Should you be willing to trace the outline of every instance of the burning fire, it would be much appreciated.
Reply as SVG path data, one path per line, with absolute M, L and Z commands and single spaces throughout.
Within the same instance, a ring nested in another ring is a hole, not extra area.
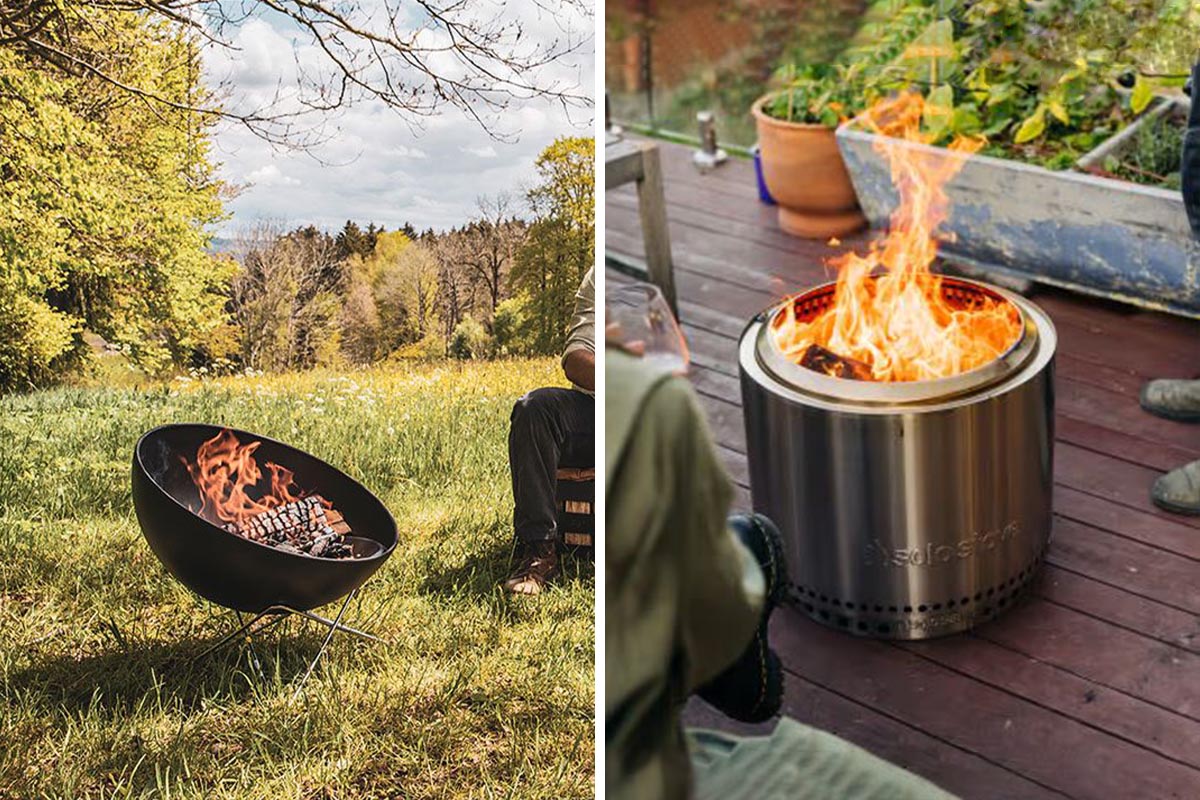
M 948 147 L 952 154 L 906 147 L 885 137 L 875 147 L 889 159 L 892 179 L 901 199 L 890 220 L 890 229 L 882 242 L 874 242 L 865 256 L 850 252 L 829 262 L 840 269 L 834 299 L 830 308 L 808 322 L 797 318 L 792 303 L 787 303 L 771 324 L 775 342 L 790 359 L 800 364 L 812 345 L 864 365 L 875 381 L 927 380 L 954 375 L 986 364 L 1005 352 L 1018 338 L 1022 324 L 1016 308 L 1006 300 L 984 297 L 982 303 L 967 307 L 953 303 L 943 293 L 942 278 L 929 270 L 938 252 L 934 232 L 947 216 L 948 200 L 942 188 L 982 144 L 981 140 L 960 138 Z M 873 131 L 891 139 L 929 144 L 933 137 L 920 131 L 923 117 L 940 113 L 916 93 L 907 93 L 876 103 L 861 119 Z
M 254 456 L 261 442 L 242 444 L 230 430 L 226 429 L 202 444 L 198 450 L 195 462 L 184 460 L 191 477 L 201 494 L 201 508 L 195 513 L 210 519 L 214 518 L 224 523 L 240 523 L 275 508 L 301 499 L 302 494 L 293 482 L 293 471 L 271 462 L 266 462 L 265 467 L 270 476 L 268 490 L 259 490 L 258 486 L 264 476 Z M 251 490 L 262 495 L 257 501 L 250 496 Z

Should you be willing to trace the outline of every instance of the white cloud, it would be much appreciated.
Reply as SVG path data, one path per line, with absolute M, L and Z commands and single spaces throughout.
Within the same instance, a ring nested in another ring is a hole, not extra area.
M 422 149 L 401 144 L 382 151 L 382 155 L 398 158 L 421 159 L 428 158 L 428 155 Z
M 283 174 L 276 164 L 267 164 L 248 173 L 245 177 L 245 181 L 253 186 L 267 187 L 288 186 L 299 186 L 302 181 Z
M 377 103 L 359 103 L 330 121 L 329 140 L 311 153 L 277 150 L 234 123 L 220 126 L 216 138 L 216 157 L 223 162 L 220 175 L 230 183 L 249 186 L 227 205 L 233 216 L 221 233 L 231 233 L 260 219 L 281 220 L 290 225 L 312 224 L 333 230 L 349 219 L 395 227 L 408 223 L 419 229 L 460 226 L 474 214 L 477 196 L 519 191 L 532 179 L 533 163 L 540 151 L 559 135 L 591 136 L 590 109 L 573 109 L 569 116 L 558 104 L 535 100 L 514 104 L 497 119 L 497 129 L 516 134 L 515 141 L 497 141 L 465 114 L 452 108 L 425 120 L 406 120 Z M 291 89 L 299 62 L 307 67 L 319 57 L 311 48 L 295 46 L 287 29 L 256 19 L 245 22 L 235 36 L 241 51 L 232 53 L 212 49 L 205 58 L 210 81 L 228 80 L 231 107 L 249 109 Z M 551 68 L 546 77 L 589 94 L 594 83 L 593 47 L 592 43 Z M 559 19 L 543 11 L 533 0 L 525 0 L 526 36 L 547 41 L 564 36 Z
M 497 153 L 491 143 L 480 146 L 463 146 L 459 148 L 461 152 L 481 158 L 493 158 L 497 157 Z

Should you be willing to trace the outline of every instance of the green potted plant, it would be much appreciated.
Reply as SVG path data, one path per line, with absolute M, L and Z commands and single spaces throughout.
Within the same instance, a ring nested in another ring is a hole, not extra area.
M 837 53 L 825 53 L 828 63 L 802 65 L 786 64 L 776 72 L 774 89 L 752 105 L 752 113 L 756 123 L 764 181 L 778 206 L 780 228 L 792 234 L 814 238 L 839 236 L 861 228 L 866 223 L 833 133 L 841 122 L 861 112 L 882 95 L 897 76 L 895 62 L 906 46 L 934 19 L 933 10 L 925 5 L 901 0 L 881 0 L 868 10 L 858 34 Z
M 820 65 L 801 68 L 788 67 L 781 71 L 783 87 L 758 99 L 752 107 L 761 155 L 763 178 L 771 195 L 777 203 L 780 227 L 790 234 L 810 238 L 825 238 L 844 235 L 859 229 L 866 224 L 836 141 L 835 130 L 841 120 L 859 110 L 856 96 L 845 67 Z

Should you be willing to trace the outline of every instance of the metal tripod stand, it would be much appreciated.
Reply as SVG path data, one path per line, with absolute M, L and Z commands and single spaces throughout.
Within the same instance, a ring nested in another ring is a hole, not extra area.
M 357 593 L 357 588 L 346 596 L 333 620 L 308 611 L 295 609 L 285 605 L 272 605 L 246 620 L 242 611 L 234 611 L 241 626 L 220 639 L 197 656 L 194 660 L 200 660 L 244 635 L 248 647 L 250 663 L 260 678 L 265 674 L 253 647 L 252 634 L 266 631 L 291 615 L 296 615 L 323 624 L 329 629 L 317 652 L 310 662 L 293 695 L 293 700 L 299 697 L 305 684 L 314 671 L 331 641 L 335 631 L 340 631 L 373 641 L 381 641 L 378 637 L 349 626 L 342 624 L 341 620 L 348 606 Z M 266 619 L 265 624 L 257 624 Z

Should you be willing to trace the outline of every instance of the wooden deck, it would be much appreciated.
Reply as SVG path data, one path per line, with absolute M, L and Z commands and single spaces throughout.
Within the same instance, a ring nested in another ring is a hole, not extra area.
M 1039 290 L 1032 298 L 1050 314 L 1058 328 L 1055 535 L 1044 573 L 1021 606 L 970 634 L 913 644 L 866 640 L 830 630 L 785 607 L 775 615 L 771 636 L 788 669 L 785 714 L 846 738 L 967 798 L 1200 798 L 1200 520 L 1161 513 L 1149 502 L 1148 489 L 1158 473 L 1200 457 L 1200 428 L 1151 417 L 1138 408 L 1138 390 L 1149 377 L 1200 377 L 1200 324 L 1064 293 Z M 739 484 L 738 504 L 750 506 L 735 345 L 747 318 L 783 295 L 827 278 L 821 260 L 835 251 L 824 244 L 797 240 L 778 231 L 772 209 L 757 202 L 752 163 L 737 160 L 704 177 L 692 169 L 688 148 L 663 144 L 663 161 L 680 312 L 693 357 L 691 376 L 730 472 Z M 607 250 L 637 257 L 641 249 L 634 194 L 622 188 L 605 197 Z M 686 713 L 690 724 L 754 731 L 726 721 L 695 700 Z M 610 286 L 630 280 L 609 268 Z

